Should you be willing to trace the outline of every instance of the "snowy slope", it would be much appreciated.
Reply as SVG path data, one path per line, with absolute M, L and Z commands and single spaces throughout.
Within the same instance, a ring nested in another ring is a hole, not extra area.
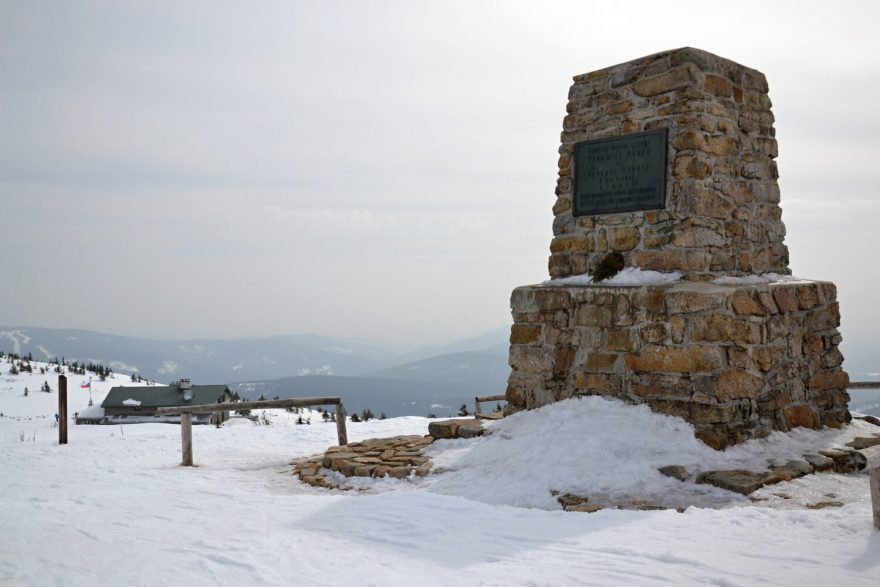
M 366 481 L 364 491 L 330 492 L 303 485 L 292 477 L 289 464 L 293 459 L 319 453 L 335 442 L 335 426 L 313 416 L 311 426 L 294 425 L 294 415 L 275 412 L 272 425 L 258 427 L 242 419 L 220 429 L 204 426 L 193 428 L 196 468 L 181 468 L 178 425 L 71 426 L 69 445 L 59 447 L 53 418 L 55 393 L 29 393 L 28 405 L 17 399 L 26 379 L 7 376 L 8 365 L 0 362 L 0 411 L 18 415 L 0 418 L 0 584 L 21 585 L 619 585 L 877 585 L 880 580 L 880 533 L 872 529 L 866 476 L 823 474 L 762 490 L 760 506 L 718 489 L 696 496 L 712 507 L 689 507 L 685 512 L 604 510 L 594 514 L 562 513 L 548 489 L 617 495 L 681 495 L 681 487 L 651 470 L 664 463 L 698 467 L 759 464 L 820 444 L 834 445 L 870 431 L 863 422 L 844 431 L 801 431 L 795 435 L 778 435 L 717 454 L 693 440 L 693 430 L 683 421 L 597 398 L 566 402 L 492 423 L 494 434 L 478 440 L 437 441 L 430 450 L 438 471 L 423 479 Z M 426 419 L 411 417 L 348 425 L 350 440 L 427 432 Z M 832 491 L 844 507 L 809 511 L 802 503 Z
M 31 362 L 33 373 L 24 372 L 14 375 L 8 374 L 12 365 L 5 356 L 0 361 L 0 412 L 6 417 L 25 420 L 32 419 L 53 419 L 58 410 L 58 380 L 59 374 L 54 372 L 55 365 L 35 361 Z M 89 372 L 85 375 L 73 374 L 64 369 L 64 374 L 67 379 L 68 414 L 72 416 L 76 412 L 82 412 L 88 407 L 90 398 L 95 406 L 100 406 L 110 389 L 117 386 L 141 386 L 146 384 L 132 382 L 130 376 L 112 373 L 104 382 L 94 373 Z M 49 383 L 50 393 L 40 391 L 44 383 Z M 90 389 L 82 389 L 81 384 L 90 382 Z M 45 369 L 46 373 L 40 374 L 40 368 Z M 26 387 L 29 395 L 23 395 Z

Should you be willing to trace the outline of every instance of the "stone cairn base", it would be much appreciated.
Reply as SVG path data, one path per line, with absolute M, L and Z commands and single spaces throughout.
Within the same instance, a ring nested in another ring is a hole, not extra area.
M 813 428 L 838 427 L 849 421 L 847 376 L 841 367 L 839 316 L 835 285 L 826 282 L 792 281 L 757 285 L 717 285 L 698 281 L 661 286 L 527 286 L 514 289 L 511 302 L 514 323 L 511 333 L 510 362 L 512 369 L 506 394 L 507 413 L 535 408 L 577 395 L 604 395 L 636 404 L 646 403 L 655 411 L 684 418 L 697 428 L 697 437 L 717 449 L 777 430 L 786 431 L 798 425 Z

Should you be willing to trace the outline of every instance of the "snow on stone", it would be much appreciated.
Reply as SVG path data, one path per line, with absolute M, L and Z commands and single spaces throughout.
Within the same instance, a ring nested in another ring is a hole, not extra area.
M 791 275 L 783 275 L 775 273 L 766 273 L 764 274 L 754 274 L 742 276 L 723 276 L 713 279 L 710 283 L 721 285 L 757 285 L 781 282 L 792 282 L 803 281 L 802 279 Z
M 611 278 L 598 282 L 593 282 L 592 278 L 586 274 L 548 280 L 543 282 L 542 285 L 557 286 L 639 286 L 673 284 L 681 280 L 682 274 L 678 272 L 662 272 L 651 270 L 645 270 L 635 267 L 628 267 L 623 269 Z

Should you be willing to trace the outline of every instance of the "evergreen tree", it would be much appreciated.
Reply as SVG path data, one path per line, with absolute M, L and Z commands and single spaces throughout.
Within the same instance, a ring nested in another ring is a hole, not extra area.
M 469 416 L 469 413 L 467 409 L 466 404 L 462 404 L 459 410 L 458 415 L 458 416 L 463 417 Z

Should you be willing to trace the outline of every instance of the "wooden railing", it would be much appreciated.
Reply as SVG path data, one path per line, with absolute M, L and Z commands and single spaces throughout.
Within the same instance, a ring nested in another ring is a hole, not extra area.
M 231 402 L 185 406 L 173 406 L 156 408 L 156 413 L 160 415 L 180 415 L 182 448 L 182 466 L 193 466 L 192 433 L 192 414 L 204 414 L 228 411 L 238 411 L 258 409 L 266 409 L 336 405 L 336 421 L 338 441 L 340 446 L 347 445 L 346 416 L 340 397 L 311 397 L 309 398 L 295 398 L 241 402 Z
M 505 400 L 506 395 L 502 394 L 501 395 L 483 396 L 476 396 L 474 405 L 475 407 L 474 412 L 475 418 L 483 418 L 492 417 L 487 414 L 484 414 L 481 410 L 481 403 L 495 401 L 501 401 Z
M 880 381 L 869 381 L 867 382 L 850 382 L 847 387 L 850 388 L 861 389 L 880 388 Z

